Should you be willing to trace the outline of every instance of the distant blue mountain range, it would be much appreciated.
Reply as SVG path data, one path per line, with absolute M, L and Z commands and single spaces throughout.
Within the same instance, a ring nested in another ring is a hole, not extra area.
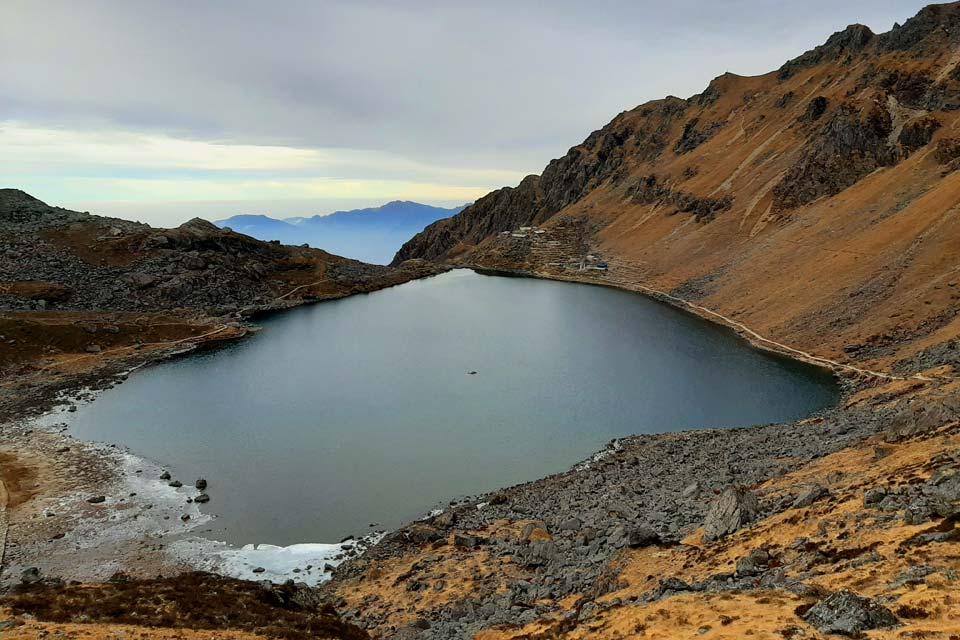
M 466 205 L 450 208 L 442 208 L 409 201 L 393 201 L 379 207 L 337 212 L 327 215 L 278 219 L 263 215 L 237 215 L 214 223 L 262 240 L 278 240 L 284 244 L 299 245 L 305 243 L 335 254 L 375 264 L 388 264 L 402 244 L 433 222 L 459 213 Z

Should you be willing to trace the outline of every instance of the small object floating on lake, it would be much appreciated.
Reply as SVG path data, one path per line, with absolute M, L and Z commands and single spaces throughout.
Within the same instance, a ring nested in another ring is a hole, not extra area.
M 468 375 L 476 375 L 477 373 L 477 371 L 470 371 L 469 370 Z

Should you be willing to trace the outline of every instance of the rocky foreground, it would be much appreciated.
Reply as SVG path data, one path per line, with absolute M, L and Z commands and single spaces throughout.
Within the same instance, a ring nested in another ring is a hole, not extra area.
M 414 524 L 339 571 L 329 590 L 352 618 L 384 637 L 564 638 L 789 637 L 960 637 L 960 540 L 957 507 L 960 279 L 956 278 L 958 251 L 960 60 L 960 2 L 931 6 L 883 35 L 854 24 L 769 74 L 753 77 L 724 74 L 691 99 L 668 97 L 625 111 L 536 175 L 483 197 L 458 215 L 430 226 L 399 250 L 395 263 L 418 257 L 498 273 L 590 283 L 641 292 L 727 326 L 758 347 L 830 368 L 850 384 L 841 406 L 810 421 L 749 429 L 625 439 L 577 470 L 455 506 L 432 521 Z
M 457 265 L 527 276 L 585 282 L 643 292 L 730 327 L 758 346 L 828 367 L 842 377 L 847 391 L 837 408 L 798 423 L 622 439 L 567 473 L 453 504 L 442 513 L 402 528 L 339 570 L 319 594 L 352 624 L 349 630 L 379 638 L 793 638 L 960 638 L 960 374 L 960 291 L 956 274 L 960 169 L 960 3 L 931 6 L 884 35 L 855 24 L 770 74 L 749 78 L 725 74 L 692 99 L 667 98 L 628 110 L 518 187 L 499 190 L 412 239 L 398 254 L 394 270 L 367 267 L 307 249 L 267 246 L 195 223 L 167 232 L 98 219 L 91 227 L 67 212 L 56 230 L 31 227 L 34 204 L 15 192 L 4 210 L 16 238 L 4 268 L 9 305 L 4 336 L 29 321 L 39 324 L 11 344 L 5 401 L 13 414 L 91 371 L 87 363 L 157 349 L 158 356 L 213 332 L 242 332 L 245 309 L 284 307 L 290 299 L 344 295 Z M 123 605 L 107 611 L 82 592 L 31 574 L 6 603 L 4 629 L 29 633 L 113 633 L 131 622 Z M 283 630 L 220 608 L 225 588 L 209 585 L 215 617 L 157 617 L 176 603 L 164 585 L 145 584 L 142 624 L 175 627 L 186 637 L 282 637 Z M 36 457 L 15 450 L 0 469 L 17 477 L 14 517 L 29 512 L 33 479 L 78 466 L 41 434 L 19 433 Z M 86 329 L 81 313 L 99 313 L 98 304 L 118 305 L 108 320 Z M 152 559 L 153 540 L 128 557 L 134 570 Z M 15 546 L 31 530 L 38 517 L 9 528 Z M 253 592 L 257 601 L 277 597 L 275 585 L 261 584 Z M 16 271 L 36 251 L 37 272 Z M 50 344 L 29 335 L 67 336 Z M 43 601 L 70 602 L 54 613 Z M 188 300 L 187 314 L 169 307 Z
M 307 247 L 291 247 L 257 240 L 196 219 L 171 230 L 52 207 L 16 189 L 0 189 L 0 474 L 0 585 L 16 584 L 22 575 L 29 589 L 45 589 L 43 596 L 20 597 L 12 611 L 54 620 L 70 618 L 69 610 L 87 621 L 97 619 L 80 595 L 106 593 L 98 586 L 66 598 L 73 604 L 33 611 L 30 607 L 65 585 L 61 576 L 103 580 L 120 571 L 141 578 L 189 570 L 167 557 L 165 536 L 191 531 L 205 520 L 197 507 L 205 498 L 199 492 L 187 501 L 175 491 L 179 481 L 157 482 L 163 471 L 110 446 L 77 441 L 55 428 L 39 428 L 24 420 L 52 407 L 94 397 L 95 393 L 123 383 L 132 369 L 248 335 L 258 314 L 371 291 L 442 272 L 447 268 L 414 260 L 398 268 L 369 265 Z M 142 614 L 141 624 L 217 628 L 225 613 L 199 620 L 157 613 L 152 617 Z M 308 611 L 292 616 L 311 629 L 336 629 L 336 615 L 327 610 L 313 619 Z M 164 600 L 178 588 L 175 577 L 172 583 L 142 586 L 147 601 Z M 121 594 L 109 608 L 90 598 L 106 619 L 134 603 Z M 207 590 L 230 590 L 230 585 L 203 578 Z M 208 608 L 221 610 L 236 606 L 222 597 Z M 142 588 L 134 580 L 121 588 L 125 595 Z M 32 627 L 21 637 L 34 637 L 43 631 Z M 233 628 L 252 629 L 260 623 L 233 624 Z M 270 600 L 252 585 L 242 588 Z M 0 621 L 0 631 L 10 633 L 10 623 Z M 366 637 L 353 630 L 341 637 Z M 313 637 L 305 632 L 285 637 Z
M 327 590 L 345 616 L 384 638 L 493 638 L 762 637 L 816 637 L 880 630 L 870 637 L 950 637 L 960 629 L 960 613 L 954 605 L 960 593 L 960 411 L 953 391 L 926 389 L 903 400 L 901 382 L 851 392 L 846 406 L 797 423 L 732 430 L 714 430 L 622 439 L 572 471 L 455 505 L 439 515 L 398 530 L 359 559 L 340 567 Z

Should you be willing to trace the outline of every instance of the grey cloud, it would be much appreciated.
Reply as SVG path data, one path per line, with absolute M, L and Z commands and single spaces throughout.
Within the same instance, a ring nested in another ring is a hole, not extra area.
M 692 95 L 723 71 L 752 74 L 771 70 L 849 23 L 863 21 L 879 32 L 914 14 L 925 2 L 902 0 L 868 0 L 787 2 L 756 0 L 645 2 L 385 2 L 369 1 L 203 2 L 4 0 L 0 18 L 0 120 L 14 118 L 49 126 L 111 126 L 152 130 L 185 137 L 316 147 L 345 147 L 387 151 L 435 164 L 534 171 L 622 110 L 665 94 Z

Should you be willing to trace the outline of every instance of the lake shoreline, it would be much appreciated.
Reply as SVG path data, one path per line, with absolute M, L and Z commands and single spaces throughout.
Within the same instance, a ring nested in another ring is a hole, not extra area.
M 723 460 L 726 467 L 706 479 L 703 464 L 686 463 L 675 466 L 680 478 L 663 495 L 664 487 L 655 485 L 656 502 L 671 515 L 665 520 L 651 522 L 662 538 L 674 545 L 702 516 L 710 497 L 722 486 L 733 482 L 756 485 L 794 470 L 806 463 L 858 444 L 881 433 L 890 419 L 890 411 L 852 409 L 848 406 L 858 394 L 869 390 L 871 383 L 858 376 L 840 376 L 843 389 L 839 403 L 816 416 L 788 424 L 682 432 L 624 438 L 564 472 L 469 499 L 424 522 L 418 521 L 397 528 L 359 557 L 348 560 L 333 573 L 333 579 L 320 588 L 346 612 L 347 618 L 378 630 L 393 628 L 407 616 L 384 602 L 379 609 L 361 605 L 370 576 L 383 575 L 382 567 L 410 557 L 423 558 L 423 543 L 439 554 L 464 552 L 462 536 L 475 537 L 479 550 L 504 536 L 505 554 L 531 554 L 529 543 L 515 544 L 510 526 L 522 523 L 550 531 L 550 538 L 555 540 L 566 521 L 593 518 L 591 509 L 558 505 L 545 496 L 567 496 L 573 505 L 585 498 L 576 487 L 588 481 L 609 485 L 607 470 L 632 466 L 636 450 L 662 449 L 672 456 L 688 457 L 706 448 L 718 450 L 739 448 L 744 439 L 760 449 L 748 451 L 752 466 L 746 473 Z M 438 638 L 508 622 L 557 613 L 555 607 L 528 607 L 523 617 L 515 620 L 501 601 L 503 583 L 491 590 L 486 583 L 477 587 L 474 613 L 459 619 L 446 607 L 434 623 Z M 81 446 L 62 433 L 41 434 L 21 425 L 19 433 L 34 451 L 58 451 L 70 445 L 83 459 L 65 464 L 67 474 L 78 467 L 93 467 L 95 481 L 108 483 L 115 495 L 107 503 L 117 503 L 129 486 L 116 477 L 117 466 L 109 451 Z M 533 594 L 557 596 L 556 579 L 563 584 L 561 593 L 572 593 L 602 578 L 607 562 L 625 547 L 611 544 L 606 552 L 593 552 L 583 562 L 561 550 L 550 562 L 560 558 L 568 573 L 558 577 L 536 569 L 518 584 L 533 584 Z M 147 544 L 135 535 L 108 550 L 117 570 L 136 577 L 183 572 L 198 567 L 199 562 L 172 558 L 164 543 Z M 95 553 L 86 558 L 70 549 L 54 567 L 75 567 L 74 577 L 101 581 L 108 578 L 102 556 Z M 91 377 L 74 381 L 108 386 L 132 366 L 130 360 L 120 360 L 112 370 L 106 369 Z M 32 565 L 29 557 L 13 562 L 8 556 L 2 584 L 11 584 L 18 579 L 18 569 Z M 38 530 L 35 558 L 48 556 L 59 539 L 42 539 L 51 529 Z M 684 503 L 675 494 L 689 488 L 689 482 L 703 481 L 695 500 L 679 510 L 671 506 Z M 184 349 L 136 358 L 139 367 L 182 355 Z M 64 495 L 80 495 L 85 489 L 81 482 L 60 489 Z M 61 387 L 44 395 L 51 401 L 65 390 Z M 494 571 L 510 577 L 512 568 L 500 566 Z M 592 284 L 599 283 L 570 278 L 549 278 Z M 625 512 L 620 522 L 635 518 L 635 513 Z M 513 273 L 517 276 L 540 278 L 539 274 Z M 783 454 L 796 459 L 784 464 Z M 220 341 L 203 342 L 215 348 Z M 484 615 L 484 602 L 492 607 Z M 397 584 L 409 586 L 409 578 Z M 499 523 L 514 523 L 503 528 Z
M 60 488 L 60 498 L 76 498 L 85 493 L 108 493 L 107 506 L 93 513 L 110 510 L 112 504 L 128 508 L 124 502 L 130 483 L 124 476 L 121 464 L 112 455 L 116 446 L 80 443 L 68 433 L 52 429 L 42 436 L 29 420 L 36 417 L 39 410 L 52 411 L 55 406 L 68 407 L 77 400 L 89 399 L 123 382 L 132 370 L 159 364 L 204 350 L 217 349 L 249 336 L 259 328 L 253 321 L 305 305 L 318 304 L 327 300 L 305 300 L 276 308 L 266 308 L 247 314 L 244 322 L 232 326 L 229 332 L 217 333 L 184 343 L 154 349 L 103 355 L 99 360 L 98 369 L 31 385 L 31 394 L 22 396 L 13 407 L 6 405 L 4 432 L 9 438 L 8 447 L 26 460 L 37 460 L 41 452 L 58 451 L 69 448 L 75 461 L 63 463 L 63 474 L 69 477 L 72 468 L 88 468 L 95 483 L 66 483 L 70 489 Z M 113 540 L 118 569 L 132 575 L 153 575 L 158 571 L 181 571 L 191 567 L 212 567 L 210 563 L 155 549 L 144 551 L 140 540 L 132 539 L 127 541 Z M 22 569 L 36 564 L 52 550 L 63 549 L 66 536 L 54 539 L 66 526 L 59 515 L 44 519 L 36 532 L 27 537 L 26 544 L 19 543 L 20 553 L 7 558 L 0 584 L 15 582 Z M 80 559 L 66 577 L 73 579 L 105 579 L 102 559 L 98 556 L 88 563 Z M 196 514 L 169 533 L 181 536 L 194 534 L 206 520 Z M 71 520 L 89 508 L 81 508 L 61 515 Z M 154 522 L 156 531 L 162 530 L 165 522 Z M 534 274 L 514 274 L 508 275 L 539 278 Z M 355 294 L 332 296 L 335 301 Z M 35 550 L 28 554 L 23 550 L 32 544 Z M 432 277 L 447 269 L 442 269 L 424 276 Z M 122 560 L 127 555 L 134 556 L 129 560 Z M 325 545 L 331 541 L 317 541 Z
M 366 294 L 446 272 L 446 267 L 417 263 L 406 269 L 394 269 L 385 277 L 357 283 L 321 296 L 298 296 L 276 299 L 227 316 L 213 317 L 192 310 L 181 321 L 188 337 L 105 350 L 29 369 L 29 374 L 3 380 L 6 388 L 0 394 L 0 432 L 5 438 L 0 454 L 0 483 L 12 497 L 3 509 L 4 552 L 0 566 L 0 589 L 16 584 L 24 568 L 37 567 L 51 576 L 88 581 L 106 580 L 116 572 L 143 578 L 182 573 L 195 565 L 167 553 L 158 536 L 188 534 L 210 521 L 183 492 L 147 503 L 132 495 L 152 468 L 153 489 L 161 491 L 169 487 L 159 478 L 162 465 L 109 444 L 80 441 L 58 427 L 37 428 L 35 421 L 46 414 L 86 402 L 126 381 L 131 372 L 207 350 L 215 350 L 248 337 L 260 329 L 254 320 L 300 307 Z M 108 312 L 71 313 L 69 322 L 108 323 L 119 328 L 119 336 L 136 335 L 139 325 L 125 325 L 123 314 Z M 118 520 L 137 521 L 132 534 L 115 527 L 105 534 L 87 525 Z M 76 549 L 71 531 L 81 532 L 103 545 L 102 550 L 88 544 Z M 21 312 L 14 316 L 30 322 L 36 315 Z M 148 509 L 132 515 L 135 500 Z M 143 468 L 143 478 L 134 475 L 133 463 Z M 104 496 L 104 502 L 90 503 L 87 499 Z

